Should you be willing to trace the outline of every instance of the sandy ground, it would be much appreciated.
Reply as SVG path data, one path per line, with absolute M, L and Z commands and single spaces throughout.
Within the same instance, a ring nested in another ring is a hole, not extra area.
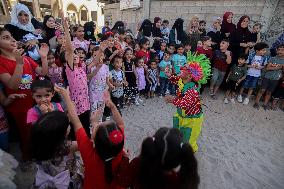
M 282 111 L 265 111 L 261 109 L 258 111 L 253 108 L 251 104 L 247 106 L 237 103 L 235 105 L 223 103 L 223 95 L 219 96 L 218 100 L 211 100 L 208 94 L 204 94 L 203 99 L 205 119 L 201 134 L 198 142 L 199 146 L 199 150 L 196 154 L 199 165 L 199 172 L 201 180 L 200 189 L 279 189 L 284 188 L 284 118 Z M 141 143 L 146 136 L 152 136 L 159 127 L 172 127 L 172 115 L 175 111 L 175 107 L 167 104 L 161 99 L 156 98 L 145 101 L 143 106 L 132 106 L 124 109 L 123 114 L 126 124 L 126 147 L 132 152 L 132 157 L 139 154 Z M 18 170 L 16 181 L 18 188 L 28 188 L 32 180 L 32 173 L 22 173 Z

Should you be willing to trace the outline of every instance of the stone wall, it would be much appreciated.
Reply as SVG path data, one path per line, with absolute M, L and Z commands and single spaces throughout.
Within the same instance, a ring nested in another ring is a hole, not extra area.
M 233 12 L 234 14 L 233 22 L 237 24 L 239 17 L 246 14 L 251 17 L 251 25 L 258 21 L 262 21 L 265 25 L 263 29 L 265 33 L 277 15 L 279 18 L 277 22 L 281 22 L 283 26 L 283 20 L 284 0 L 186 0 L 165 1 L 157 0 L 150 0 L 149 11 L 149 15 L 147 15 L 146 11 L 148 7 L 143 7 L 143 2 L 141 2 L 141 8 L 137 10 L 129 10 L 119 11 L 119 3 L 106 5 L 104 11 L 105 9 L 105 20 L 108 20 L 112 23 L 119 20 L 126 21 L 129 28 L 135 31 L 137 24 L 146 18 L 150 18 L 152 20 L 157 16 L 170 21 L 170 25 L 174 24 L 175 19 L 179 17 L 183 18 L 185 21 L 185 29 L 192 16 L 196 15 L 202 20 L 206 20 L 207 26 L 211 25 L 213 16 L 218 16 L 222 17 L 224 12 L 229 11 Z M 282 29 L 276 26 L 281 25 L 281 24 L 274 24 L 278 33 Z M 278 9 L 278 13 L 276 14 L 275 8 Z M 280 16 L 282 13 L 282 17 Z

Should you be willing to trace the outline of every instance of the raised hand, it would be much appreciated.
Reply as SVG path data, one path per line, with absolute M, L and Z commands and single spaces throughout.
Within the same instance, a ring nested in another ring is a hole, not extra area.
M 25 50 L 21 48 L 22 49 L 17 49 L 13 50 L 13 53 L 16 59 L 16 63 L 19 64 L 23 64 L 24 62 L 23 61 L 23 57 L 25 53 L 24 54 Z
M 18 98 L 24 98 L 28 95 L 24 94 L 10 94 L 8 97 L 9 100 L 14 100 Z
M 47 55 L 49 51 L 49 47 L 46 43 L 42 43 L 40 48 L 38 52 L 39 52 L 40 57 L 47 57 Z

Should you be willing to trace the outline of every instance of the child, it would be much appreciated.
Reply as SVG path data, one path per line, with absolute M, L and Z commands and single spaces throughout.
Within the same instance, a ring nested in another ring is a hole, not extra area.
M 0 31 L 0 82 L 4 85 L 5 93 L 8 97 L 11 94 L 26 94 L 26 98 L 17 98 L 14 102 L 7 106 L 6 111 L 11 114 L 15 121 L 18 130 L 20 135 L 20 139 L 21 149 L 24 161 L 28 160 L 30 155 L 29 150 L 30 127 L 26 125 L 27 112 L 33 105 L 33 100 L 31 94 L 30 86 L 32 82 L 36 77 L 36 74 L 41 75 L 47 75 L 48 71 L 47 54 L 49 50 L 48 46 L 46 44 L 42 44 L 39 53 L 41 57 L 42 67 L 41 67 L 30 58 L 23 56 L 24 49 L 17 49 L 17 43 L 16 41 L 7 30 L 1 28 Z M 22 167 L 23 171 L 27 170 L 26 169 L 28 164 L 24 163 Z
M 77 142 L 67 140 L 67 137 L 70 131 L 70 123 L 68 118 L 66 114 L 62 112 L 56 111 L 45 113 L 32 127 L 32 147 L 33 157 L 36 163 L 37 169 L 35 176 L 35 180 L 32 188 L 81 188 L 83 181 L 83 171 L 82 164 L 79 158 L 74 155 L 77 150 Z
M 157 64 L 155 60 L 152 60 L 150 64 L 150 68 L 148 68 L 146 76 L 148 82 L 148 86 L 149 85 L 147 90 L 148 92 L 148 98 L 153 98 L 154 96 L 154 94 L 158 85 L 159 85 L 159 72 L 157 68 Z
M 201 20 L 200 22 L 199 20 L 199 31 L 202 33 L 200 35 L 201 37 L 206 36 L 206 32 L 207 34 L 206 29 L 206 21 L 205 20 Z
M 227 39 L 223 39 L 220 44 L 220 50 L 216 50 L 214 51 L 212 63 L 213 63 L 213 71 L 211 80 L 210 85 L 210 96 L 214 99 L 216 99 L 216 95 L 218 91 L 219 87 L 223 81 L 225 75 L 228 67 L 231 64 L 232 60 L 232 54 L 228 49 L 229 45 L 229 41 Z
M 75 37 L 73 41 L 72 40 L 72 45 L 74 49 L 80 48 L 80 47 L 84 49 L 85 51 L 86 52 L 87 52 L 90 44 L 90 42 L 84 39 L 84 27 L 80 25 L 75 27 L 74 26 Z M 67 32 L 66 30 L 65 32 Z
M 164 39 L 166 43 L 169 43 L 169 37 L 171 28 L 170 30 L 169 25 L 169 21 L 167 20 L 163 20 L 162 25 L 161 31 L 163 39 Z
M 104 34 L 109 31 L 111 30 L 109 26 L 109 21 L 105 21 L 105 25 L 102 29 L 102 34 Z
M 160 45 L 160 50 L 156 53 L 159 55 L 159 59 L 162 60 L 163 58 L 164 52 L 166 51 L 167 45 L 165 41 L 162 41 Z
M 88 73 L 89 87 L 89 91 L 90 105 L 91 113 L 95 112 L 99 107 L 104 107 L 103 97 L 103 93 L 107 88 L 109 85 L 112 89 L 112 86 L 109 82 L 109 75 L 110 77 L 109 67 L 105 64 L 104 63 L 104 56 L 103 52 L 99 51 L 97 55 L 97 58 L 93 61 L 94 65 L 93 66 L 89 68 Z
M 191 44 L 189 40 L 187 40 L 184 44 L 184 54 L 187 58 L 187 55 L 190 51 L 191 53 Z
M 170 43 L 167 48 L 168 53 L 169 51 L 170 56 L 170 60 L 172 60 L 172 56 L 173 56 L 176 50 L 175 46 L 177 46 L 173 43 Z
M 94 64 L 92 64 L 94 60 L 95 60 L 99 50 L 99 46 L 97 46 L 93 48 L 91 52 L 91 57 L 85 61 L 85 64 L 88 66 L 86 67 L 90 67 Z
M 248 92 L 247 97 L 244 99 L 243 104 L 246 105 L 249 103 L 249 99 L 253 91 L 256 87 L 258 81 L 261 75 L 261 71 L 265 66 L 267 63 L 267 61 L 265 57 L 264 56 L 266 52 L 266 48 L 268 48 L 268 45 L 265 43 L 260 42 L 262 43 L 257 43 L 254 47 L 254 49 L 256 53 L 254 54 L 251 53 L 247 61 L 248 69 L 247 75 L 244 83 L 240 91 L 240 93 L 237 100 L 241 103 L 242 101 L 242 96 L 244 89 L 249 89 Z
M 160 71 L 160 88 L 161 86 L 160 95 L 161 97 L 165 96 L 167 89 L 168 91 L 169 85 L 169 81 L 168 76 L 164 73 L 167 72 L 171 72 L 172 66 L 170 59 L 170 55 L 166 50 L 164 53 L 163 59 L 160 63 L 159 65 Z
M 181 72 L 178 76 L 167 74 L 170 78 L 171 82 L 176 85 L 177 91 L 176 96 L 170 95 L 165 97 L 166 103 L 172 103 L 177 107 L 177 111 L 173 118 L 174 128 L 178 128 L 183 134 L 184 142 L 188 142 L 192 147 L 195 153 L 198 149 L 197 140 L 199 135 L 201 131 L 201 127 L 203 122 L 203 113 L 201 104 L 199 91 L 199 87 L 201 83 L 205 84 L 210 74 L 210 63 L 208 59 L 203 56 L 190 55 L 188 58 L 189 62 L 185 66 L 181 68 Z
M 114 46 L 114 36 L 112 32 L 107 32 L 104 37 L 104 39 L 107 43 L 107 47 L 104 51 L 104 53 L 107 64 L 110 64 L 111 60 L 112 62 L 113 57 L 119 54 L 121 52 L 115 47 Z
M 133 100 L 137 106 L 138 105 L 139 105 L 138 99 L 138 95 L 137 80 L 137 75 L 134 62 L 132 59 L 133 55 L 133 51 L 131 49 L 127 49 L 125 50 L 124 59 L 124 63 L 123 68 L 128 86 L 125 88 L 124 93 L 126 100 L 126 102 Z
M 30 109 L 28 110 L 27 117 L 27 124 L 33 124 L 43 115 L 49 112 L 55 111 L 59 111 L 64 112 L 62 106 L 58 103 L 51 102 L 52 97 L 54 96 L 54 87 L 51 81 L 50 81 L 46 79 L 41 80 L 39 79 L 32 82 L 31 88 L 32 92 L 32 96 L 35 101 L 36 105 Z
M 144 59 L 140 58 L 139 60 L 138 58 L 136 65 L 137 63 L 137 68 L 136 66 L 135 70 L 137 74 L 137 84 L 139 92 L 140 95 L 144 93 L 145 91 L 146 84 L 145 71 Z
M 62 87 L 65 87 L 66 82 L 64 81 L 63 76 L 63 67 L 58 67 L 55 62 L 55 56 L 53 52 L 51 51 L 49 51 L 47 56 L 48 66 L 48 76 L 53 84 L 56 84 Z
M 141 57 L 144 61 L 144 65 L 148 65 L 147 64 L 150 59 L 150 53 L 149 49 L 150 47 L 150 43 L 149 39 L 148 39 L 144 37 L 144 38 L 141 39 L 140 43 L 140 47 L 141 49 L 135 53 L 137 54 L 135 55 L 137 59 L 141 59 Z
M 108 121 L 99 123 L 103 109 L 98 110 L 91 116 L 93 129 L 91 140 L 88 138 L 86 133 L 82 126 L 74 108 L 71 100 L 65 89 L 61 88 L 56 88 L 56 91 L 63 95 L 67 105 L 70 118 L 72 124 L 76 133 L 76 137 L 79 149 L 85 166 L 84 189 L 105 189 L 109 188 L 114 189 L 122 189 L 119 185 L 123 180 L 122 175 L 129 164 L 129 160 L 123 152 L 124 140 L 124 122 L 119 112 L 116 107 L 110 99 L 110 96 L 107 91 L 104 95 L 104 104 L 111 109 L 112 115 L 114 121 Z
M 173 66 L 172 64 L 173 70 L 173 74 L 177 75 L 180 74 L 180 68 L 184 66 L 186 63 L 186 56 L 183 55 L 184 51 L 184 46 L 181 44 L 177 45 L 176 44 L 177 54 L 174 54 L 172 58 Z
M 148 137 L 143 141 L 140 155 L 132 160 L 130 164 L 129 174 L 132 188 L 155 189 L 171 189 L 175 188 L 180 189 L 184 188 L 185 189 L 191 188 L 192 189 L 197 189 L 200 180 L 198 174 L 197 161 L 194 155 L 192 148 L 188 143 L 184 143 L 182 136 L 178 129 L 171 128 L 173 129 L 163 127 L 158 130 L 153 137 Z
M 119 47 L 116 48 L 122 51 L 124 51 L 126 49 L 127 45 L 127 43 L 125 41 L 125 35 L 126 37 L 125 32 L 125 30 L 123 28 L 119 28 L 117 32 L 119 34 L 115 42 L 116 42 L 116 43 Z
M 255 23 L 253 27 L 253 29 L 251 35 L 252 42 L 257 43 L 261 42 L 260 33 L 261 27 L 262 27 L 260 23 Z
M 233 65 L 228 75 L 226 80 L 227 86 L 227 90 L 225 94 L 224 104 L 229 104 L 228 97 L 230 97 L 230 102 L 231 100 L 232 104 L 235 104 L 235 94 L 240 86 L 240 85 L 245 78 L 246 78 L 247 72 L 246 59 L 246 55 L 242 54 L 244 55 L 240 55 L 238 59 L 238 65 Z
M 86 67 L 85 63 L 80 61 L 79 57 L 75 52 L 73 56 L 73 60 L 74 66 L 73 70 L 69 68 L 69 66 L 66 67 L 66 73 L 68 80 L 70 95 L 75 104 L 77 111 L 77 113 L 87 133 L 89 133 L 89 128 L 90 122 L 89 124 L 90 112 L 90 108 L 89 97 L 87 80 Z
M 212 42 L 211 38 L 209 36 L 205 36 L 201 38 L 202 46 L 198 47 L 197 48 L 196 50 L 197 54 L 203 54 L 208 58 L 211 60 L 213 56 L 212 47 L 211 49 Z
M 277 48 L 277 56 L 272 58 L 268 61 L 268 65 L 266 67 L 266 71 L 264 74 L 261 85 L 261 89 L 257 94 L 254 106 L 255 108 L 259 109 L 259 103 L 261 98 L 264 93 L 266 93 L 265 97 L 264 98 L 264 102 L 263 107 L 265 110 L 268 109 L 268 105 L 271 95 L 275 90 L 279 82 L 282 77 L 284 69 L 284 43 Z
M 123 107 L 124 87 L 125 85 L 127 88 L 128 83 L 127 82 L 123 71 L 122 70 L 122 58 L 118 56 L 116 56 L 113 58 L 113 62 L 114 68 L 111 72 L 112 78 L 110 79 L 110 83 L 115 87 L 112 91 L 111 94 L 113 103 L 115 104 L 120 113 L 122 112 L 120 111 Z
M 7 97 L 5 95 L 3 89 L 3 87 L 0 83 L 0 149 L 5 150 L 3 151 L 8 151 L 9 145 L 9 135 L 8 130 L 9 132 L 9 127 L 3 107 L 5 107 L 12 103 L 15 99 L 20 98 L 25 98 L 26 96 L 26 94 L 12 94 Z
M 76 48 L 75 51 L 77 52 L 77 56 L 78 55 L 81 62 L 85 62 L 86 58 L 86 52 L 83 48 L 79 47 L 80 48 Z

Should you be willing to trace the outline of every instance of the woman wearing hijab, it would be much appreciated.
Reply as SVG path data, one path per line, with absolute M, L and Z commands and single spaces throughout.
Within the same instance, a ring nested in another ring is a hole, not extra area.
M 229 38 L 230 34 L 236 29 L 236 25 L 232 23 L 233 13 L 231 12 L 226 12 L 223 16 L 222 24 L 221 26 L 221 30 L 222 38 Z
M 249 16 L 245 15 L 240 18 L 238 23 L 237 25 L 237 29 L 233 32 L 230 35 L 230 47 L 233 54 L 233 63 L 236 65 L 239 54 L 243 53 L 248 54 L 248 49 L 253 46 L 253 45 L 250 38 L 251 34 L 251 33 L 248 28 L 249 23 L 250 19 Z
M 52 49 L 56 49 L 57 45 L 56 38 L 56 30 L 59 29 L 60 29 L 60 24 L 55 22 L 55 21 L 54 17 L 50 15 L 47 15 L 44 17 L 42 31 L 43 29 L 43 41 L 48 44 L 49 44 L 51 50 Z
M 188 39 L 188 38 L 184 30 L 183 31 L 183 26 L 184 20 L 180 18 L 178 18 L 175 22 L 170 32 L 169 39 L 169 43 L 181 44 L 182 43 L 184 44 Z
M 162 22 L 161 18 L 157 17 L 156 18 L 155 16 L 153 25 L 152 30 L 152 35 L 154 38 L 158 38 L 162 39 L 161 26 Z
M 120 21 L 117 21 L 113 27 L 112 30 L 113 32 L 115 30 L 116 31 L 121 28 L 124 29 L 125 29 L 125 25 L 124 22 Z
M 96 24 L 92 21 L 88 22 L 87 21 L 84 25 L 84 31 L 85 35 L 84 36 L 85 40 L 95 42 L 96 40 L 95 36 L 94 35 L 95 30 L 96 26 Z
M 219 46 L 222 39 L 221 32 L 220 33 L 221 25 L 221 21 L 222 21 L 220 17 L 213 17 L 213 23 L 211 27 L 209 29 L 207 35 L 208 36 L 211 38 L 212 42 L 212 46 L 210 46 L 214 49 L 212 50 L 216 50 L 219 49 Z
M 16 41 L 18 41 L 22 40 L 25 35 L 30 34 L 39 34 L 36 32 L 38 32 L 33 25 L 31 21 L 32 17 L 31 13 L 27 6 L 23 4 L 19 3 L 15 6 L 14 6 L 11 12 L 11 20 L 10 24 L 6 24 L 5 26 L 5 30 L 6 29 L 9 31 Z

